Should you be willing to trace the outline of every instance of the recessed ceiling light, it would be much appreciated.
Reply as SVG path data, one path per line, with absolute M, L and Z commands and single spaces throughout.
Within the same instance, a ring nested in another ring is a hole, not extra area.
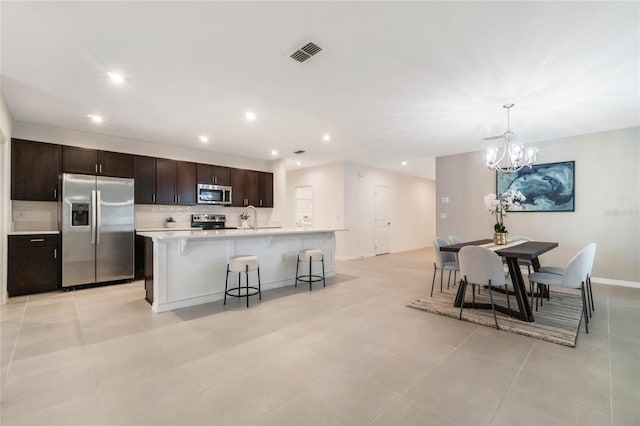
M 278 151 L 276 150 L 272 150 L 271 153 L 273 156 L 277 156 L 278 155 Z
M 328 134 L 324 134 L 322 140 L 323 138 L 323 141 L 327 142 L 331 140 L 331 135 L 327 133 Z
M 199 138 L 200 142 L 205 143 L 207 143 L 209 140 L 208 136 L 204 135 L 200 135 Z
M 402 166 L 406 166 L 408 164 L 407 161 L 402 161 L 401 164 Z
M 245 117 L 247 121 L 251 122 L 255 121 L 256 117 L 256 115 L 255 113 L 251 111 L 247 111 L 245 114 Z
M 125 80 L 124 76 L 120 73 L 116 72 L 107 72 L 107 74 L 112 82 L 119 85 L 119 84 L 123 84 Z
M 92 122 L 96 124 L 100 124 L 104 121 L 101 115 L 88 114 L 87 116 Z
M 297 166 L 300 166 L 301 164 L 300 160 L 299 162 L 298 160 L 296 163 Z

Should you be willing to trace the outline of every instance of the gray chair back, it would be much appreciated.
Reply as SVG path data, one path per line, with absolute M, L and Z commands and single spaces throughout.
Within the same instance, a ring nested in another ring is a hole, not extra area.
M 445 239 L 439 237 L 433 240 L 434 250 L 434 258 L 436 267 L 442 269 L 443 265 L 448 262 L 455 262 L 456 260 L 455 254 L 452 252 L 443 252 L 439 249 L 444 246 L 449 245 Z
M 569 288 L 580 288 L 582 284 L 586 282 L 588 276 L 591 272 L 595 256 L 596 247 L 596 243 L 590 243 L 578 252 L 569 262 L 565 268 L 562 277 L 561 286 Z
M 502 260 L 496 253 L 484 247 L 474 246 L 465 246 L 458 253 L 461 275 L 469 283 L 480 284 L 485 285 L 491 280 L 491 286 L 500 286 L 506 284 Z

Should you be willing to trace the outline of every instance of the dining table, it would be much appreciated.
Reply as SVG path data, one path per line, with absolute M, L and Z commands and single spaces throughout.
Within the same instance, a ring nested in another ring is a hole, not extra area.
M 506 260 L 513 289 L 513 293 L 517 301 L 518 311 L 502 306 L 496 305 L 495 308 L 498 311 L 527 322 L 534 322 L 534 319 L 525 284 L 518 261 L 522 259 L 531 261 L 534 271 L 538 271 L 541 266 L 537 257 L 559 246 L 557 242 L 525 241 L 512 241 L 503 246 L 493 244 L 493 240 L 488 239 L 465 242 L 440 247 L 440 251 L 457 253 L 462 248 L 469 245 L 482 246 L 487 247 Z M 463 286 L 458 286 L 458 291 L 455 299 L 454 306 L 459 307 L 464 303 L 464 307 L 471 306 L 470 304 L 464 302 Z M 491 305 L 486 306 L 476 303 L 475 308 L 491 308 Z

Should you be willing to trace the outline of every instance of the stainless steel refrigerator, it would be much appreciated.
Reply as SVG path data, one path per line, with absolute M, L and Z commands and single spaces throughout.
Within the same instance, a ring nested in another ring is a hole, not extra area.
M 134 180 L 119 178 L 73 174 L 63 174 L 61 178 L 62 195 L 59 205 L 60 228 L 62 236 L 62 287 L 68 287 L 79 285 L 131 279 L 134 275 Z

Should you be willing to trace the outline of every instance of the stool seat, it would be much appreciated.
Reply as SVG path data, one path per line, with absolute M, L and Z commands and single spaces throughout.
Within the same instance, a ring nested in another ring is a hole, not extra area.
M 258 295 L 261 301 L 261 289 L 259 264 L 257 256 L 253 255 L 239 255 L 230 258 L 227 265 L 225 285 L 224 305 L 226 305 L 226 300 L 227 296 L 238 297 L 246 297 L 246 306 L 249 307 L 249 296 Z M 238 287 L 229 288 L 229 272 L 238 273 Z M 254 271 L 257 271 L 257 286 L 249 286 L 249 273 Z M 241 275 L 244 271 L 245 275 L 245 285 L 242 287 Z
M 295 288 L 297 285 L 298 281 L 307 282 L 309 285 L 309 290 L 312 291 L 312 282 L 323 281 L 323 286 L 326 286 L 324 266 L 324 259 L 323 252 L 318 249 L 301 249 L 298 254 L 296 266 L 296 275 Z M 312 274 L 312 262 L 321 262 L 322 270 L 322 275 L 316 274 Z M 300 262 L 309 262 L 308 273 L 299 275 L 299 266 Z
M 237 272 L 256 271 L 259 265 L 257 256 L 251 255 L 239 255 L 229 259 L 229 272 Z
M 299 251 L 299 260 L 304 261 L 308 261 L 310 257 L 312 261 L 319 261 L 323 260 L 323 254 L 321 250 L 317 249 L 304 249 Z

